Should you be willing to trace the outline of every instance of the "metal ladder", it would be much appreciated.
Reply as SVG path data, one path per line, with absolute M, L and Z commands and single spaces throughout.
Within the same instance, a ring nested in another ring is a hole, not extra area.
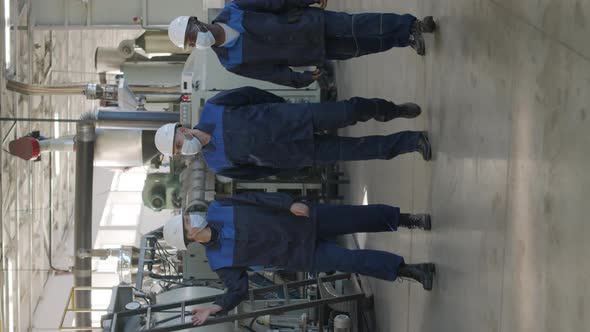
M 224 316 L 209 318 L 205 323 L 199 326 L 206 326 L 236 321 L 266 315 L 279 314 L 287 312 L 320 306 L 320 322 L 322 321 L 323 311 L 323 306 L 336 303 L 349 302 L 355 303 L 356 309 L 354 315 L 358 318 L 362 317 L 362 302 L 365 298 L 365 293 L 358 293 L 321 299 L 313 300 L 303 303 L 292 303 L 289 294 L 289 289 L 312 285 L 316 284 L 319 288 L 322 283 L 327 282 L 350 279 L 352 274 L 346 273 L 312 279 L 303 280 L 254 289 L 249 289 L 249 300 L 254 308 L 256 295 L 268 293 L 281 289 L 285 295 L 284 304 L 270 308 L 261 309 L 243 313 L 231 314 Z M 217 296 L 209 296 L 186 301 L 163 304 L 157 304 L 144 307 L 138 309 L 114 313 L 103 316 L 103 320 L 111 319 L 111 327 L 110 332 L 116 332 L 117 320 L 134 316 L 146 315 L 147 329 L 141 330 L 145 332 L 162 332 L 177 331 L 196 327 L 190 321 L 186 322 L 186 315 L 190 317 L 190 313 L 187 313 L 185 308 L 195 305 L 213 302 Z M 152 315 L 157 312 L 162 312 L 174 309 L 180 309 L 180 314 L 165 320 L 168 321 L 174 319 L 180 318 L 181 323 L 176 325 L 171 325 L 159 327 L 153 326 L 151 321 Z M 323 326 L 319 323 L 319 330 L 323 332 Z

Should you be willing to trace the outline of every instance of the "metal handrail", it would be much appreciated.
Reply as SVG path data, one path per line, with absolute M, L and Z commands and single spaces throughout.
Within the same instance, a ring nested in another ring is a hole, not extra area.
M 68 312 L 75 313 L 107 312 L 108 312 L 108 309 L 78 308 L 76 306 L 75 296 L 76 291 L 83 291 L 106 290 L 112 290 L 112 287 L 97 287 L 79 286 L 75 286 L 71 288 L 66 305 L 62 314 L 59 326 L 59 330 L 66 331 L 96 330 L 102 330 L 102 328 L 98 326 L 97 327 L 89 326 L 76 327 L 70 326 L 64 326 L 65 319 Z

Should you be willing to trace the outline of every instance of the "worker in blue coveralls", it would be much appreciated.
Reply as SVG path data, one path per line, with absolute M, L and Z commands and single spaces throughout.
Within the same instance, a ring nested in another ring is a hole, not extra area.
M 402 214 L 399 208 L 386 205 L 364 205 L 358 206 L 317 204 L 295 199 L 291 196 L 283 193 L 260 193 L 250 192 L 214 201 L 210 205 L 207 212 L 175 216 L 166 223 L 163 229 L 164 240 L 170 245 L 183 251 L 190 242 L 198 242 L 204 245 L 209 265 L 215 271 L 226 286 L 226 292 L 218 297 L 212 306 L 193 310 L 192 322 L 196 325 L 202 324 L 211 314 L 226 313 L 247 297 L 249 287 L 247 270 L 249 266 L 270 266 L 289 271 L 320 272 L 336 271 L 361 274 L 392 282 L 399 277 L 417 281 L 427 290 L 432 290 L 435 265 L 431 263 L 415 264 L 406 264 L 403 257 L 388 252 L 362 249 L 353 250 L 342 247 L 328 239 L 336 236 L 360 232 L 392 232 L 401 227 L 431 230 L 431 217 L 426 214 Z
M 194 155 L 202 151 L 208 166 L 214 173 L 234 179 L 249 180 L 275 175 L 286 170 L 346 161 L 381 159 L 390 159 L 400 154 L 419 151 L 425 161 L 431 159 L 431 147 L 426 131 L 404 131 L 384 136 L 346 137 L 318 133 L 327 130 L 334 130 L 372 119 L 384 122 L 400 117 L 411 118 L 418 116 L 422 110 L 418 105 L 411 103 L 397 105 L 384 99 L 369 99 L 357 97 L 344 101 L 320 103 L 287 103 L 283 98 L 266 91 L 251 86 L 222 92 L 209 99 L 203 108 L 199 123 L 193 129 L 181 127 L 176 123 L 167 124 L 158 129 L 155 136 L 155 145 L 162 154 L 170 156 L 177 154 Z
M 290 66 L 320 66 L 327 60 L 343 60 L 386 51 L 394 47 L 413 47 L 420 56 L 425 54 L 425 43 L 422 33 L 433 33 L 437 27 L 431 15 L 420 20 L 409 14 L 377 13 L 351 14 L 340 12 L 325 11 L 321 8 L 309 6 L 319 2 L 323 8 L 328 0 L 235 0 L 228 3 L 212 24 L 201 22 L 196 17 L 182 16 L 175 19 L 169 25 L 168 34 L 171 41 L 178 47 L 196 47 L 200 49 L 212 48 L 225 68 L 235 74 L 297 88 L 304 87 L 319 79 L 322 73 L 320 69 L 314 71 L 296 72 L 291 70 Z

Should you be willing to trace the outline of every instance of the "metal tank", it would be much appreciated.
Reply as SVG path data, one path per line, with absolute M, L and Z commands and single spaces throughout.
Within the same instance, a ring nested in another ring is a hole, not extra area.
M 95 69 L 99 72 L 106 72 L 119 71 L 122 64 L 126 61 L 132 58 L 135 60 L 146 59 L 142 56 L 135 53 L 135 40 L 123 40 L 118 46 L 117 48 L 105 47 L 98 47 L 95 52 Z
M 129 167 L 142 166 L 144 162 L 142 154 L 142 145 L 143 130 L 114 130 L 96 129 L 97 138 L 96 142 L 95 159 L 94 165 L 98 167 Z
M 168 36 L 167 31 L 156 31 L 148 30 L 142 34 L 142 35 L 135 39 L 136 46 L 144 50 L 148 54 L 166 53 L 179 54 L 190 54 L 191 49 L 185 49 L 179 48 L 173 44 L 170 40 Z

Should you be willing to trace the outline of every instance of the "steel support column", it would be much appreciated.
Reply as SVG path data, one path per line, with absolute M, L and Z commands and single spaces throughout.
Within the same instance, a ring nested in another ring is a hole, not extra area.
M 83 286 L 92 287 L 91 268 L 91 257 L 80 257 L 76 254 L 81 250 L 90 250 L 92 247 L 92 209 L 93 175 L 94 148 L 95 138 L 95 128 L 93 122 L 81 122 L 77 124 L 76 147 L 75 201 L 74 249 L 75 256 L 74 271 L 74 285 L 78 287 Z M 91 308 L 91 295 L 90 291 L 81 291 L 74 295 L 75 300 L 74 307 L 87 309 Z M 91 326 L 91 317 L 90 313 L 76 313 L 76 326 Z

